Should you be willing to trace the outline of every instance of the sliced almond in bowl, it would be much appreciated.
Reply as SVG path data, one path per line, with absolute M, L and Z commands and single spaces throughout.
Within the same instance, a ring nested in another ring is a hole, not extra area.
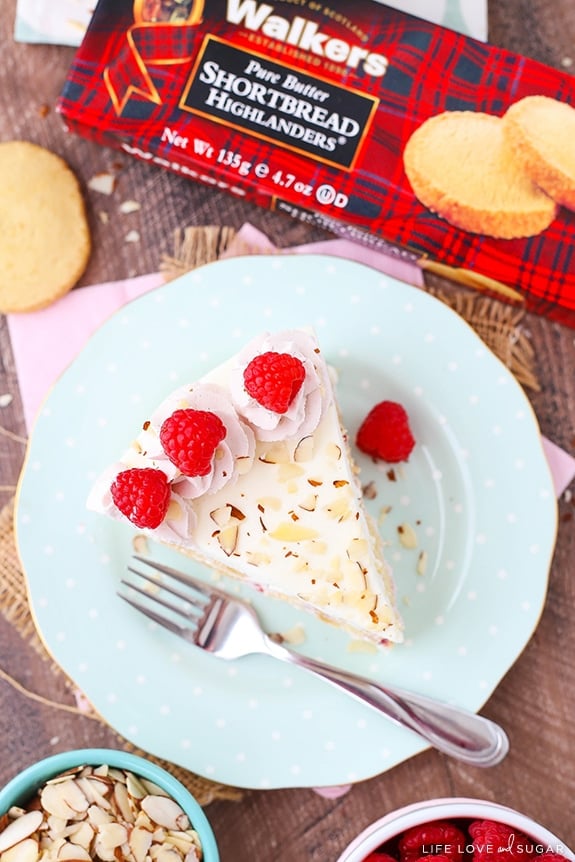
M 12 807 L 0 823 L 0 862 L 85 862 L 96 860 L 100 862 L 147 862 L 198 862 L 203 859 L 200 838 L 183 808 L 162 789 L 149 781 L 145 781 L 127 770 L 109 769 L 105 767 L 82 766 L 47 781 L 25 807 Z

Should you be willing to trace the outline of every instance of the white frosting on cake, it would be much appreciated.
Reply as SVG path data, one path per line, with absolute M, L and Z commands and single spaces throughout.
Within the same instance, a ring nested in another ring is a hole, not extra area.
M 173 544 L 210 567 L 241 578 L 264 592 L 302 606 L 359 636 L 377 641 L 401 641 L 403 628 L 395 607 L 393 580 L 383 557 L 379 534 L 363 507 L 361 489 L 343 431 L 328 368 L 312 335 L 299 330 L 259 337 L 250 343 L 240 354 L 203 377 L 199 383 L 178 389 L 160 405 L 128 451 L 96 482 L 87 506 L 113 517 L 125 518 L 115 507 L 108 487 L 118 471 L 134 466 L 150 466 L 164 470 L 171 483 L 171 502 L 164 522 L 154 530 L 147 531 L 159 541 Z M 163 453 L 158 432 L 165 419 L 182 406 L 217 412 L 229 432 L 218 447 L 212 471 L 207 477 L 185 478 Z M 273 414 L 243 392 L 243 369 L 255 354 L 270 351 L 295 354 L 305 366 L 305 380 L 286 414 Z

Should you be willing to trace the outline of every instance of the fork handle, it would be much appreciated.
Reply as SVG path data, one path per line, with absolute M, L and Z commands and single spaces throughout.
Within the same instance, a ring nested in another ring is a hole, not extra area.
M 396 723 L 417 733 L 439 751 L 469 764 L 485 767 L 496 765 L 503 760 L 509 749 L 508 739 L 503 729 L 492 721 L 462 708 L 415 693 L 382 685 L 342 670 L 328 666 L 280 646 L 285 655 L 276 655 L 319 676 L 385 715 Z

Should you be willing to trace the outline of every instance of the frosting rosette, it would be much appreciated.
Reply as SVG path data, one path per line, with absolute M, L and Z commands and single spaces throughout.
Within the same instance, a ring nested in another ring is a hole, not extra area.
M 272 335 L 268 333 L 254 338 L 238 355 L 235 366 L 231 369 L 229 386 L 234 404 L 239 414 L 254 428 L 257 438 L 263 441 L 273 442 L 310 434 L 316 429 L 329 403 L 330 385 L 326 379 L 323 363 L 317 362 L 319 347 L 311 335 L 301 330 L 287 330 Z M 285 411 L 280 413 L 264 405 L 247 391 L 244 374 L 251 362 L 267 354 L 288 355 L 297 359 L 302 364 L 305 374 L 304 378 Z
M 117 463 L 113 464 L 97 481 L 89 496 L 88 506 L 119 520 L 125 517 L 114 503 L 111 487 L 120 472 L 135 468 L 159 470 L 166 476 L 170 491 L 170 499 L 166 514 L 161 524 L 152 531 L 159 540 L 177 544 L 195 531 L 197 520 L 193 507 L 193 500 L 207 494 L 215 493 L 251 467 L 255 452 L 255 437 L 252 429 L 240 417 L 234 407 L 227 390 L 217 384 L 199 383 L 192 386 L 184 386 L 172 393 L 154 412 L 142 429 L 135 441 Z M 209 471 L 203 475 L 185 476 L 164 450 L 160 436 L 164 421 L 179 411 L 189 410 L 216 414 L 225 427 L 225 435 L 218 443 L 213 455 Z
M 141 454 L 148 466 L 154 466 L 164 471 L 172 485 L 173 491 L 185 499 L 192 499 L 218 491 L 251 466 L 255 451 L 255 439 L 253 431 L 238 415 L 226 390 L 217 384 L 199 383 L 193 386 L 184 386 L 172 393 L 152 415 L 149 422 L 138 438 L 138 443 L 142 448 Z M 164 421 L 180 410 L 193 410 L 216 414 L 225 427 L 225 435 L 215 450 L 210 469 L 205 475 L 192 476 L 184 475 L 170 459 L 164 450 L 160 437 L 160 431 Z
M 169 504 L 163 521 L 152 530 L 145 528 L 140 528 L 143 533 L 152 533 L 158 540 L 177 545 L 184 541 L 194 532 L 197 522 L 197 516 L 188 503 L 178 494 L 171 487 Z M 112 465 L 101 475 L 91 491 L 87 501 L 87 508 L 99 511 L 116 520 L 127 522 L 127 518 L 117 507 L 113 498 L 111 488 L 113 483 L 121 472 L 132 467 L 149 467 L 151 463 L 137 456 L 133 461 L 128 460 L 119 462 Z

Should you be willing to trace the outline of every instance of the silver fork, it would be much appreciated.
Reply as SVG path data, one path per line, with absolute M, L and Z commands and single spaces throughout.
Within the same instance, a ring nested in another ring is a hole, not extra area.
M 508 739 L 502 728 L 492 721 L 456 706 L 415 693 L 378 683 L 341 669 L 326 665 L 292 650 L 277 642 L 263 631 L 256 613 L 250 604 L 184 573 L 136 554 L 133 559 L 185 586 L 186 592 L 148 571 L 128 565 L 128 570 L 155 587 L 153 591 L 124 579 L 121 583 L 147 600 L 143 602 L 119 592 L 120 597 L 149 618 L 188 642 L 223 659 L 236 659 L 249 654 L 265 654 L 306 669 L 375 709 L 396 723 L 417 733 L 439 751 L 466 763 L 485 767 L 495 765 L 502 761 L 509 749 Z M 179 601 L 170 601 L 162 593 L 170 594 Z M 159 607 L 166 609 L 178 619 L 161 611 Z

